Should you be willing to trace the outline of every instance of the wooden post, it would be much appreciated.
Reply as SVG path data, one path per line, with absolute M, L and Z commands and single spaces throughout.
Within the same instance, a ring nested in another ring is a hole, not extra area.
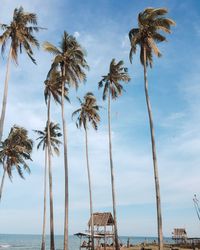
M 82 236 L 80 236 L 80 245 L 79 249 L 81 250 L 82 240 Z
M 113 242 L 113 250 L 115 249 L 115 243 L 114 232 L 114 228 L 112 224 L 112 234 L 113 238 L 112 236 Z
M 106 250 L 106 226 L 104 226 L 104 250 Z

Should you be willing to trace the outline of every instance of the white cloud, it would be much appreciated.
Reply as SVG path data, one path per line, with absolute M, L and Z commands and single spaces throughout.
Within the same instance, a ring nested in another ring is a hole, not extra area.
M 123 39 L 122 40 L 121 47 L 124 49 L 128 49 L 129 51 L 130 47 L 130 43 L 128 35 L 125 35 Z
M 80 33 L 77 31 L 75 31 L 73 35 L 74 35 L 75 38 L 79 38 L 80 37 Z
M 116 180 L 116 186 L 120 233 L 127 234 L 156 234 L 156 222 L 155 205 L 154 182 L 149 129 L 148 125 L 143 93 L 139 89 L 143 78 L 138 55 L 130 71 L 133 76 L 133 81 L 127 86 L 128 90 L 121 99 L 113 105 L 113 151 Z M 162 135 L 158 134 L 156 129 L 158 152 L 159 168 L 163 206 L 164 230 L 165 234 L 170 235 L 173 227 L 184 224 L 191 234 L 197 234 L 198 229 L 193 218 L 192 195 L 199 192 L 199 182 L 200 142 L 198 136 L 200 118 L 199 104 L 200 87 L 199 83 L 200 77 L 193 72 L 184 72 L 179 94 L 184 98 L 185 107 L 180 112 L 171 110 L 169 116 L 161 114 L 158 118 L 157 128 L 166 132 Z M 31 130 L 44 127 L 46 119 L 46 112 L 43 95 L 43 83 L 49 68 L 51 57 L 40 50 L 36 55 L 38 62 L 38 66 L 32 65 L 26 56 L 20 57 L 20 64 L 17 68 L 12 65 L 9 92 L 5 132 L 9 130 L 13 123 L 17 123 Z M 41 220 L 43 183 L 43 153 L 35 150 L 33 156 L 35 163 L 31 164 L 32 175 L 27 177 L 25 182 L 14 176 L 12 185 L 7 179 L 1 206 L 0 221 L 4 226 L 1 232 L 22 232 L 39 233 L 41 229 Z M 107 26 L 94 32 L 84 31 L 73 31 L 88 52 L 87 58 L 91 68 L 88 74 L 88 82 L 76 94 L 73 90 L 71 95 L 82 97 L 85 92 L 90 89 L 95 92 L 101 104 L 100 98 L 101 94 L 97 89 L 97 83 L 103 75 L 107 73 L 110 61 L 115 56 L 117 60 L 125 59 L 125 64 L 130 66 L 128 59 L 129 41 L 124 32 L 116 33 L 117 28 Z M 71 114 L 78 104 L 72 97 L 72 105 L 66 104 L 66 114 L 68 125 L 70 187 L 70 232 L 75 232 L 85 228 L 88 217 L 88 188 L 85 159 L 84 131 L 77 130 L 71 119 Z M 89 148 L 95 210 L 111 210 L 111 199 L 110 174 L 108 156 L 108 143 L 106 115 L 106 109 L 102 109 L 101 113 L 103 118 L 98 132 L 89 131 Z M 49 15 L 54 25 L 47 31 L 41 32 L 41 40 L 48 40 L 59 41 L 56 31 L 60 18 L 57 8 L 58 1 L 42 1 L 38 0 L 33 3 L 23 0 L 11 1 L 3 0 L 1 12 L 2 20 L 9 21 L 14 6 L 23 5 L 28 11 L 39 11 L 40 25 L 49 24 Z M 62 151 L 61 157 L 53 159 L 53 167 L 56 227 L 56 233 L 62 233 L 63 207 L 63 194 L 64 184 Z M 52 119 L 60 122 L 60 111 L 59 106 L 52 105 Z M 26 222 L 19 231 L 19 225 L 21 218 L 25 218 Z M 176 215 L 183 210 L 187 210 L 187 216 Z M 0 73 L 1 89 L 4 81 L 4 74 Z M 5 72 L 5 62 L 1 63 L 1 72 Z M 195 71 L 198 71 L 200 63 L 196 62 Z M 173 65 L 169 64 L 170 69 Z M 106 103 L 102 104 L 106 107 Z

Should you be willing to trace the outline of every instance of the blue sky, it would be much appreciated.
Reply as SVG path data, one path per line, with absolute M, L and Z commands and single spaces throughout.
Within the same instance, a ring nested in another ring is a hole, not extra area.
M 75 125 L 71 118 L 71 113 L 79 106 L 75 96 L 82 97 L 89 89 L 97 96 L 99 104 L 104 106 L 101 112 L 102 120 L 97 133 L 90 129 L 89 134 L 89 145 L 93 187 L 94 211 L 111 211 L 111 196 L 107 133 L 106 104 L 102 102 L 101 97 L 102 92 L 98 91 L 97 84 L 102 75 L 106 74 L 111 59 L 124 60 L 132 79 L 130 83 L 125 87 L 126 91 L 123 96 L 112 104 L 112 129 L 118 210 L 119 230 L 121 235 L 156 235 L 156 214 L 153 171 L 149 127 L 143 87 L 143 72 L 137 53 L 131 66 L 128 57 L 130 47 L 127 34 L 131 28 L 137 26 L 137 14 L 147 7 L 168 7 L 170 16 L 178 23 L 168 38 L 168 42 L 159 46 L 163 54 L 162 59 L 155 59 L 153 69 L 148 71 L 149 83 L 149 91 L 151 99 L 155 124 L 162 202 L 164 235 L 170 236 L 174 227 L 185 227 L 190 236 L 197 236 L 199 231 L 199 223 L 193 207 L 192 199 L 194 194 L 200 195 L 199 181 L 200 177 L 200 139 L 199 135 L 200 113 L 199 108 L 200 84 L 200 61 L 199 57 L 200 49 L 199 45 L 200 39 L 200 3 L 196 0 L 185 1 L 173 0 L 125 0 L 121 1 L 117 0 L 65 0 L 42 0 L 27 1 L 23 0 L 1 0 L 0 22 L 9 23 L 14 8 L 22 5 L 25 10 L 38 13 L 39 26 L 49 28 L 40 32 L 37 36 L 41 43 L 47 40 L 57 45 L 64 30 L 76 36 L 78 40 L 87 51 L 87 60 L 90 66 L 87 83 L 79 88 L 78 92 L 71 90 L 71 105 L 66 104 L 66 116 L 68 124 L 70 192 L 70 234 L 86 229 L 89 213 L 88 188 L 85 161 L 83 131 L 77 130 Z M 35 52 L 37 66 L 33 65 L 25 54 L 19 57 L 19 66 L 11 65 L 11 72 L 7 112 L 6 116 L 5 137 L 13 124 L 22 125 L 30 131 L 30 135 L 35 138 L 32 129 L 43 129 L 46 119 L 46 111 L 43 95 L 44 81 L 51 62 L 51 56 L 41 50 Z M 0 214 L 0 233 L 41 233 L 42 224 L 43 168 L 44 156 L 42 152 L 35 149 L 33 155 L 33 161 L 30 165 L 33 173 L 23 181 L 15 173 L 12 183 L 6 180 Z M 55 201 L 55 231 L 58 235 L 63 233 L 64 191 L 63 164 L 62 157 L 53 159 L 53 185 Z M 5 74 L 6 58 L 0 60 L 0 81 L 2 90 Z M 52 120 L 60 122 L 60 107 L 53 104 L 52 113 Z

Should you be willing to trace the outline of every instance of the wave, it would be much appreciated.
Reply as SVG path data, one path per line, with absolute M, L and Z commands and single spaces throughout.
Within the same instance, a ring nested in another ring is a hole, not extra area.
M 27 246 L 23 245 L 14 245 L 4 244 L 0 244 L 0 249 L 6 249 L 11 247 L 14 248 L 23 249 L 27 249 L 27 248 Z M 28 249 L 32 249 L 33 248 L 34 250 L 35 247 L 30 246 Z
M 8 244 L 1 244 L 0 246 L 0 250 L 1 248 L 5 249 L 3 248 L 8 248 L 12 246 Z

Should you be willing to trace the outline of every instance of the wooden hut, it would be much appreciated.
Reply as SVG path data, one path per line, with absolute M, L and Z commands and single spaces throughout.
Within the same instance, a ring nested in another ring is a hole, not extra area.
M 173 233 L 171 234 L 173 234 L 172 239 L 175 240 L 176 243 L 185 243 L 187 240 L 187 234 L 185 228 L 175 228 Z
M 95 249 L 99 249 L 103 246 L 106 250 L 106 246 L 113 246 L 114 248 L 114 220 L 112 214 L 109 212 L 102 212 L 104 213 L 96 212 L 98 213 L 93 213 L 94 234 L 95 245 Z M 85 233 L 80 233 L 74 234 L 80 238 L 80 249 L 82 248 L 91 249 L 91 225 L 92 219 L 90 218 L 88 222 L 88 231 L 87 229 Z M 82 239 L 86 239 L 83 241 L 82 243 Z
M 104 242 L 102 243 L 99 237 L 98 241 L 97 239 L 96 245 L 97 247 L 103 244 L 105 249 L 106 245 L 114 245 L 114 220 L 112 214 L 109 212 L 105 212 L 101 213 L 99 212 L 95 212 L 97 213 L 93 213 L 93 214 L 94 234 L 102 237 L 102 238 Z M 90 234 L 91 232 L 91 225 L 92 219 L 90 218 L 88 222 L 88 227 Z

